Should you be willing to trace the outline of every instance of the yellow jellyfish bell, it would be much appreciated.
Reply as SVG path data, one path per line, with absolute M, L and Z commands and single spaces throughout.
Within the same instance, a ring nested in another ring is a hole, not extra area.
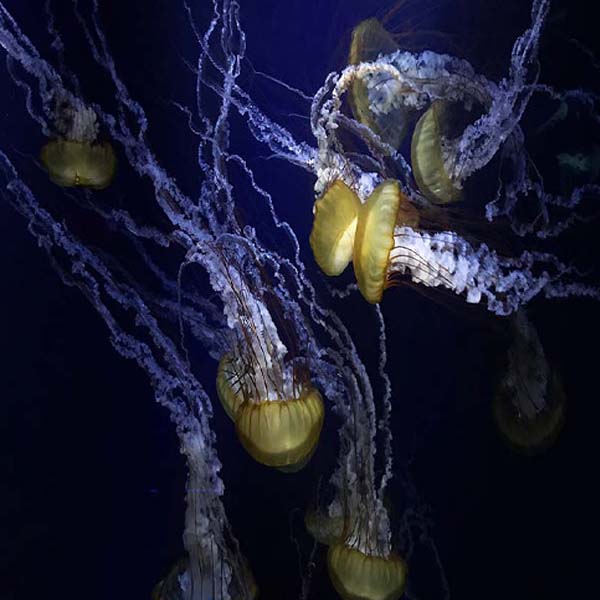
M 341 542 L 336 542 L 329 547 L 328 554 L 328 568 L 331 580 L 338 594 L 345 600 L 398 600 L 402 595 L 405 589 L 407 576 L 407 567 L 405 561 L 397 555 L 391 554 L 387 557 L 368 555 L 357 549 L 351 548 Z
M 321 197 L 315 202 L 313 227 L 309 239 L 316 262 L 325 274 L 332 276 L 340 275 L 352 259 L 356 227 L 361 203 L 356 193 L 341 180 L 336 180 L 329 186 Z
M 217 381 L 217 390 L 222 403 L 227 413 L 234 422 L 238 437 L 243 446 L 253 458 L 262 464 L 280 469 L 285 472 L 295 472 L 304 467 L 312 456 L 318 443 L 324 419 L 324 407 L 320 393 L 308 383 L 301 384 L 301 388 L 296 397 L 271 399 L 258 399 L 244 394 L 240 386 L 236 386 L 235 382 L 239 379 L 234 362 L 229 354 L 220 360 Z
M 399 147 L 406 132 L 413 111 L 405 106 L 396 104 L 393 108 L 379 114 L 375 113 L 371 107 L 371 100 L 367 83 L 360 78 L 356 78 L 352 84 L 349 97 L 352 110 L 355 118 L 376 133 L 387 143 L 395 148 Z M 361 22 L 352 32 L 351 43 L 348 61 L 350 65 L 374 61 L 381 55 L 389 54 L 398 50 L 398 46 L 391 35 L 383 27 L 377 19 L 372 18 Z M 382 81 L 380 85 L 386 85 L 386 81 Z
M 387 271 L 390 253 L 394 245 L 394 230 L 397 225 L 404 225 L 414 228 L 418 226 L 418 214 L 416 210 L 402 193 L 397 180 L 387 180 L 378 186 L 361 207 L 359 214 L 355 238 L 353 257 L 353 264 L 358 285 L 361 292 L 368 302 L 375 304 L 380 302 L 387 282 Z
M 116 156 L 110 143 L 93 143 L 81 141 L 62 139 L 57 139 L 49 142 L 42 148 L 41 159 L 53 182 L 62 187 L 69 187 L 80 186 L 98 190 L 106 188 L 113 180 L 116 169 Z
M 236 431 L 243 446 L 255 460 L 268 466 L 289 468 L 304 463 L 312 454 L 318 442 L 324 419 L 324 410 L 321 394 L 314 388 L 307 385 L 298 398 L 261 401 L 261 402 L 245 401 L 236 412 Z
M 414 176 L 418 186 L 423 195 L 436 204 L 447 204 L 462 200 L 462 190 L 458 188 L 447 173 L 443 156 L 441 127 L 446 109 L 443 102 L 436 100 L 420 118 L 417 123 L 413 134 L 411 146 L 411 160 Z

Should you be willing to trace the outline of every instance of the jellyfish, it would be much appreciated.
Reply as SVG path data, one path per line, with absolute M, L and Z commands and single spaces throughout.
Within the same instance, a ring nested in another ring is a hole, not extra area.
M 335 180 L 315 203 L 313 225 L 309 240 L 315 260 L 324 273 L 330 276 L 340 275 L 352 260 L 357 222 L 361 203 L 356 193 L 342 180 Z
M 373 554 L 365 548 L 353 547 L 351 543 L 341 543 L 337 542 L 330 546 L 328 553 L 328 568 L 332 582 L 336 590 L 344 600 L 352 600 L 356 598 L 363 598 L 369 600 L 396 600 L 403 595 L 406 584 L 407 569 L 406 564 L 399 556 L 392 554 L 385 555 Z
M 237 435 L 242 445 L 254 459 L 263 464 L 288 471 L 296 471 L 306 465 L 317 446 L 324 419 L 324 407 L 320 392 L 311 384 L 309 372 L 290 358 L 259 288 L 251 290 L 240 269 L 230 263 L 224 267 L 226 281 L 223 285 L 223 297 L 232 300 L 228 307 L 230 324 L 235 332 L 236 339 L 231 350 L 220 359 L 216 386 L 220 400 L 228 415 L 234 422 Z
M 327 554 L 328 569 L 331 581 L 342 598 L 347 599 L 361 598 L 367 600 L 400 598 L 404 592 L 407 580 L 408 569 L 406 561 L 386 544 L 379 528 L 385 531 L 383 523 L 373 526 L 380 519 L 387 520 L 391 506 L 388 497 L 384 498 L 383 505 L 373 511 L 363 508 L 375 501 L 366 488 L 355 480 L 356 485 L 352 485 L 346 480 L 346 486 L 340 489 L 326 508 L 322 508 L 318 504 L 306 511 L 304 521 L 306 529 L 316 541 L 329 547 Z M 367 517 L 370 522 L 365 524 Z
M 357 120 L 368 127 L 390 146 L 398 148 L 405 136 L 415 111 L 398 100 L 402 97 L 402 86 L 394 79 L 380 73 L 376 75 L 355 79 L 351 87 L 350 102 L 353 114 Z M 398 45 L 377 19 L 372 18 L 364 21 L 355 27 L 352 33 L 348 64 L 353 65 L 376 60 L 381 55 L 388 55 L 399 50 Z
M 421 193 L 432 202 L 436 204 L 447 204 L 457 202 L 463 199 L 463 191 L 456 184 L 449 175 L 445 165 L 443 141 L 447 136 L 443 136 L 443 129 L 448 126 L 449 119 L 445 116 L 450 112 L 451 108 L 446 102 L 438 100 L 432 103 L 419 119 L 415 127 L 411 142 L 411 164 L 415 180 Z
M 256 386 L 258 371 L 244 375 L 248 369 L 243 362 L 247 357 L 232 358 L 226 357 L 230 361 L 226 368 L 234 375 L 232 379 L 221 381 L 219 388 L 228 387 L 227 394 L 239 394 L 239 406 L 234 416 L 236 431 L 243 446 L 257 462 L 292 472 L 299 470 L 307 464 L 316 448 L 322 427 L 324 416 L 323 402 L 318 391 L 308 383 L 296 380 L 288 387 L 281 387 L 282 381 L 278 385 L 273 383 L 273 377 L 269 375 L 270 389 L 262 388 L 266 395 L 258 395 L 261 386 Z M 239 390 L 234 389 L 236 385 L 240 386 Z M 250 364 L 249 369 L 257 366 Z M 252 390 L 245 394 L 246 389 Z
M 537 332 L 525 310 L 521 309 L 512 316 L 510 328 L 512 340 L 507 353 L 506 366 L 498 383 L 493 402 L 493 414 L 495 423 L 502 438 L 516 451 L 531 455 L 543 452 L 558 438 L 564 422 L 566 406 L 566 398 L 559 372 L 551 367 L 547 359 Z
M 383 491 L 385 484 L 378 489 L 374 486 L 367 462 L 361 463 L 361 458 L 368 447 L 368 440 L 355 437 L 353 449 L 345 459 L 343 466 L 334 476 L 342 485 L 326 513 L 313 513 L 306 520 L 309 530 L 319 542 L 328 544 L 327 565 L 331 582 L 338 593 L 344 600 L 359 598 L 366 600 L 397 600 L 403 595 L 407 581 L 408 570 L 406 561 L 393 548 L 390 537 L 389 514 L 384 502 Z
M 84 187 L 96 190 L 101 190 L 109 186 L 115 176 L 116 166 L 116 156 L 111 144 L 107 141 L 99 142 L 97 116 L 92 109 L 76 98 L 70 100 L 62 99 L 57 100 L 54 126 L 59 133 L 58 137 L 45 144 L 41 151 L 40 157 L 52 181 L 62 187 Z
M 33 44 L 19 28 L 17 23 L 6 8 L 0 3 L 0 46 L 6 51 L 9 58 L 9 74 L 17 86 L 25 90 L 27 110 L 33 120 L 39 124 L 44 135 L 51 139 L 41 148 L 40 159 L 52 182 L 61 187 L 83 187 L 95 190 L 101 190 L 109 186 L 114 178 L 117 164 L 115 152 L 110 141 L 100 139 L 100 125 L 96 109 L 83 99 L 78 78 L 75 74 L 66 70 L 63 53 L 64 43 L 54 25 L 49 3 L 45 6 L 54 48 L 58 51 L 60 66 L 56 68 L 43 58 Z M 13 64 L 18 64 L 25 74 L 37 81 L 39 93 L 37 102 L 33 102 L 33 86 L 24 78 L 20 78 L 13 70 Z M 71 82 L 71 90 L 65 81 Z
M 356 436 L 349 452 L 340 453 L 340 466 L 333 475 L 330 482 L 334 491 L 334 498 L 324 508 L 318 504 L 306 511 L 304 521 L 306 529 L 316 541 L 327 546 L 327 564 L 330 580 L 341 598 L 348 600 L 359 598 L 366 600 L 396 600 L 403 595 L 407 582 L 408 568 L 405 559 L 393 549 L 390 540 L 389 503 L 381 498 L 382 487 L 377 490 L 368 467 L 369 461 L 360 462 L 369 444 L 368 439 Z M 349 434 L 349 430 L 341 435 Z

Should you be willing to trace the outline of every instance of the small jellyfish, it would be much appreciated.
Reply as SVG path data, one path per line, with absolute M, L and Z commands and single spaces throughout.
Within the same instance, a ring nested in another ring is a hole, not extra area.
M 415 180 L 422 194 L 432 202 L 438 204 L 447 204 L 461 201 L 463 193 L 449 174 L 445 166 L 444 149 L 444 129 L 448 128 L 450 106 L 445 101 L 436 101 L 425 111 L 416 124 L 411 143 L 411 163 Z
M 341 433 L 343 438 L 349 435 L 355 437 L 345 439 L 349 443 L 341 453 L 338 468 L 330 480 L 333 487 L 334 498 L 323 509 L 318 499 L 315 506 L 310 507 L 305 514 L 305 525 L 307 530 L 317 542 L 328 546 L 327 562 L 330 579 L 338 594 L 345 600 L 398 600 L 402 595 L 406 586 L 408 568 L 404 559 L 394 551 L 391 541 L 390 516 L 392 509 L 389 499 L 384 493 L 384 487 L 375 483 L 373 465 L 369 457 L 371 444 L 362 434 L 347 429 Z
M 354 548 L 346 543 L 336 542 L 329 547 L 327 559 L 330 578 L 336 590 L 344 600 L 396 600 L 402 596 L 406 587 L 407 571 L 407 565 L 401 557 L 393 553 L 386 556 L 381 556 L 367 553 L 358 548 Z
M 511 319 L 512 341 L 508 351 L 506 371 L 498 384 L 493 404 L 493 416 L 500 435 L 513 449 L 524 454 L 532 455 L 542 452 L 552 445 L 560 433 L 564 422 L 566 399 L 561 380 L 557 372 L 550 367 L 537 332 L 524 310 L 518 310 Z
M 354 118 L 374 131 L 385 142 L 394 148 L 399 148 L 413 117 L 414 109 L 403 103 L 402 86 L 394 79 L 382 73 L 374 73 L 363 78 L 358 78 L 353 81 L 349 98 Z M 391 35 L 376 18 L 372 18 L 364 21 L 355 27 L 352 34 L 348 63 L 352 65 L 376 60 L 379 56 L 391 54 L 400 49 Z
M 390 544 L 389 513 L 391 509 L 388 496 L 381 502 L 374 488 L 367 482 L 370 478 L 364 464 L 356 464 L 352 467 L 353 460 L 347 461 L 348 456 L 344 456 L 346 475 L 340 479 L 345 482 L 339 486 L 340 478 L 334 477 L 331 482 L 338 480 L 337 490 L 333 499 L 326 508 L 312 507 L 305 514 L 305 528 L 317 542 L 328 546 L 327 562 L 330 578 L 336 590 L 344 600 L 396 600 L 402 596 L 406 585 L 407 565 L 403 558 L 393 551 Z M 363 452 L 356 446 L 348 455 L 355 457 Z
M 284 369 L 270 368 L 252 356 L 237 353 L 224 356 L 220 363 L 217 380 L 217 390 L 225 410 L 235 423 L 236 432 L 243 446 L 254 459 L 263 464 L 291 472 L 301 469 L 310 459 L 317 446 L 324 419 L 324 408 L 320 393 L 310 383 L 308 377 L 299 377 Z
M 60 101 L 56 113 L 55 127 L 59 133 L 58 137 L 45 144 L 41 151 L 41 160 L 53 182 L 62 187 L 85 187 L 96 190 L 104 189 L 112 182 L 116 169 L 116 157 L 110 142 L 98 142 L 98 128 L 96 112 L 79 101 Z

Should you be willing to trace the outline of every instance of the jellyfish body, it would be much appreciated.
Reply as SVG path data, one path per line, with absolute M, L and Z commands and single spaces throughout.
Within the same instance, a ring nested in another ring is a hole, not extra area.
M 329 277 L 341 274 L 352 258 L 357 221 L 361 203 L 355 192 L 345 183 L 341 180 L 336 180 L 315 203 L 313 227 L 309 239 L 313 254 L 318 265 Z
M 353 256 L 353 264 L 358 285 L 361 292 L 370 304 L 380 302 L 386 283 L 386 278 L 389 256 L 394 244 L 394 229 L 399 222 L 404 225 L 409 224 L 416 225 L 418 218 L 416 211 L 401 193 L 398 181 L 388 180 L 378 186 L 362 206 L 359 214 Z
M 382 140 L 394 148 L 398 148 L 401 144 L 415 111 L 402 103 L 402 90 L 398 82 L 384 74 L 375 74 L 364 78 L 356 78 L 352 84 L 350 96 L 350 104 L 355 118 L 380 136 Z M 362 22 L 353 30 L 348 61 L 350 65 L 374 61 L 381 55 L 390 54 L 398 50 L 398 45 L 377 19 L 371 18 Z
M 261 388 L 256 385 L 249 385 L 247 378 L 252 377 L 252 373 L 242 374 L 236 366 L 235 359 L 227 354 L 220 362 L 218 381 L 219 395 L 226 410 L 234 422 L 239 440 L 251 456 L 260 463 L 292 472 L 301 468 L 309 461 L 318 443 L 324 419 L 324 407 L 320 393 L 308 383 L 293 387 L 295 391 L 287 395 L 279 395 L 275 397 L 261 397 L 246 390 Z
M 531 455 L 542 452 L 552 445 L 562 430 L 565 414 L 566 400 L 560 376 L 550 368 L 535 328 L 523 310 L 518 310 L 512 318 L 511 327 L 513 334 L 513 340 L 508 351 L 508 363 L 505 374 L 499 382 L 493 402 L 493 414 L 496 425 L 500 434 L 510 447 L 521 453 Z
M 111 145 L 107 142 L 94 144 L 75 140 L 57 139 L 49 142 L 42 148 L 41 159 L 52 181 L 62 187 L 86 187 L 96 190 L 100 190 L 109 186 L 114 177 L 116 169 L 116 157 Z
M 462 191 L 449 175 L 445 165 L 442 134 L 443 123 L 448 110 L 444 102 L 435 101 L 418 120 L 412 137 L 411 148 L 411 164 L 416 182 L 421 192 L 432 202 L 438 204 L 453 203 L 462 200 Z
M 236 416 L 236 431 L 242 444 L 255 460 L 269 466 L 293 468 L 303 466 L 310 458 L 318 442 L 323 423 L 324 415 L 323 403 L 319 392 L 308 385 L 297 398 L 284 398 L 273 401 L 246 402 L 241 405 Z
M 41 149 L 41 160 L 52 181 L 62 187 L 85 187 L 99 191 L 109 186 L 115 176 L 117 160 L 110 142 L 98 142 L 99 128 L 95 111 L 78 98 L 66 95 L 65 90 L 57 90 L 53 92 L 57 104 L 54 113 L 54 128 L 58 134 L 56 138 L 50 141 Z
M 330 578 L 338 594 L 345 600 L 396 600 L 401 597 L 406 586 L 407 568 L 405 561 L 396 554 L 391 553 L 387 556 L 370 555 L 338 541 L 329 547 L 327 559 Z

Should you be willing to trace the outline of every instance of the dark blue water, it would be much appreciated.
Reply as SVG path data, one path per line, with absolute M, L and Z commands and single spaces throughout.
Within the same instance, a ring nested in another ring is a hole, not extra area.
M 62 284 L 26 230 L 26 222 L 0 202 L 0 382 L 0 598 L 10 600 L 51 599 L 147 599 L 154 584 L 182 553 L 185 467 L 166 413 L 154 401 L 152 391 L 142 370 L 118 357 L 109 343 L 105 326 L 80 294 Z M 566 426 L 556 444 L 541 457 L 528 458 L 514 454 L 501 442 L 492 424 L 490 408 L 498 351 L 488 320 L 441 297 L 428 298 L 406 287 L 387 292 L 382 306 L 389 323 L 389 350 L 394 397 L 394 445 L 399 472 L 409 466 L 422 502 L 430 506 L 434 536 L 454 599 L 550 600 L 594 593 L 594 528 L 597 524 L 598 390 L 599 309 L 590 301 L 535 302 L 531 312 L 547 352 L 562 373 L 568 399 Z M 330 70 L 343 67 L 350 31 L 362 18 L 385 13 L 390 2 L 291 0 L 242 1 L 242 18 L 249 45 L 242 83 L 264 110 L 299 136 L 307 135 L 306 103 L 251 71 L 265 72 L 311 95 Z M 185 131 L 185 120 L 170 104 L 171 99 L 193 105 L 194 79 L 183 59 L 194 61 L 197 47 L 179 1 L 102 1 L 106 34 L 121 75 L 150 117 L 150 144 L 190 195 L 201 180 L 195 161 L 194 137 Z M 330 474 L 336 451 L 335 422 L 327 425 L 317 454 L 306 470 L 292 476 L 269 470 L 253 462 L 240 446 L 227 419 L 219 412 L 214 419 L 226 488 L 225 505 L 234 530 L 257 578 L 263 600 L 297 599 L 299 587 L 298 559 L 292 536 L 308 547 L 300 516 L 314 496 L 317 476 Z M 419 2 L 405 12 L 419 28 L 446 32 L 445 40 L 489 74 L 505 73 L 510 45 L 527 22 L 527 1 L 464 2 Z M 592 60 L 566 39 L 572 35 L 594 50 L 598 43 L 588 2 L 557 3 L 541 49 L 543 79 L 561 87 L 585 85 L 598 91 L 598 75 Z M 264 160 L 264 149 L 242 139 L 257 175 L 274 190 L 279 214 L 290 221 L 305 245 L 312 219 L 312 177 L 285 163 Z M 25 114 L 23 97 L 0 66 L 0 145 L 14 156 L 26 179 L 37 181 L 42 176 L 32 162 L 44 139 Z M 66 57 L 89 95 L 103 99 L 108 87 L 92 63 L 66 2 L 55 8 L 60 28 L 71 51 Z M 13 0 L 4 3 L 42 52 L 50 53 L 41 1 Z M 557 244 L 591 269 L 591 280 L 599 282 L 596 224 L 590 223 Z M 415 592 L 422 599 L 442 599 L 436 563 L 426 554 L 414 561 Z M 134 179 L 120 172 L 113 191 L 117 202 L 140 202 L 150 190 L 132 187 Z M 319 549 L 312 598 L 334 598 L 325 569 L 325 550 Z M 352 329 L 364 350 L 374 346 L 376 322 L 363 321 Z M 577 149 L 582 133 L 565 131 L 553 142 Z M 403 487 L 392 483 L 391 500 L 399 514 L 407 501 Z M 203 364 L 208 390 L 215 365 L 196 347 L 194 359 Z M 353 296 L 339 311 L 349 317 L 361 300 Z M 534 140 L 531 150 L 553 165 Z

